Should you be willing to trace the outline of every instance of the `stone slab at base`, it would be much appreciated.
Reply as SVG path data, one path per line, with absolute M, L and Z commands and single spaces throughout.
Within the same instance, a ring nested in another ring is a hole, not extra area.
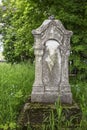
M 31 96 L 31 102 L 35 102 L 44 103 L 54 103 L 59 100 L 62 102 L 60 103 L 71 104 L 72 104 L 72 94 L 70 93 L 68 93 L 61 95 L 56 92 L 55 93 L 53 92 L 46 92 L 48 93 L 44 92 L 46 93 L 32 93 Z M 58 95 L 59 95 L 59 96 L 58 97 Z
M 31 127 L 30 128 L 30 130 L 44 130 L 42 129 L 44 125 L 45 126 L 46 126 L 50 124 L 50 113 L 51 115 L 53 110 L 54 117 L 55 119 L 53 120 L 58 121 L 58 116 L 57 112 L 59 111 L 56 111 L 60 108 L 60 104 L 59 106 L 55 106 L 55 104 L 49 103 L 50 104 L 46 103 L 32 103 L 30 98 L 27 103 L 26 102 L 23 108 L 22 108 L 18 121 L 19 126 L 20 124 L 21 130 L 27 130 L 27 126 Z M 71 104 L 73 105 L 66 105 L 62 104 L 62 116 L 63 114 L 65 118 L 60 118 L 63 119 L 62 124 L 66 123 L 64 122 L 70 121 L 71 118 L 72 120 L 72 126 L 69 127 L 73 127 L 73 128 L 77 126 L 79 126 L 82 114 L 80 109 L 76 103 Z M 62 126 L 64 128 L 63 124 Z
M 72 98 L 72 93 L 65 93 L 60 95 L 60 99 L 61 103 L 66 104 L 72 104 L 73 103 Z

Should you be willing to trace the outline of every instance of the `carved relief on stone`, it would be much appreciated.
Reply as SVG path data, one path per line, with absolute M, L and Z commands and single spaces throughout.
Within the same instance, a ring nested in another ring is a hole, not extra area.
M 60 76 L 58 78 L 58 74 L 59 75 L 61 75 L 61 56 L 59 47 L 59 43 L 57 41 L 53 40 L 48 40 L 45 44 L 45 50 L 43 58 L 43 82 L 46 90 L 51 91 L 51 90 L 58 91 L 60 82 Z
M 61 30 L 59 29 L 54 25 L 53 24 L 52 22 L 50 25 L 49 23 L 49 27 L 48 25 L 47 30 L 44 30 L 41 35 L 41 37 L 42 35 L 41 40 L 44 45 L 44 41 L 45 42 L 50 39 L 54 39 L 58 41 L 60 43 L 62 43 L 63 39 L 63 34 Z
M 45 61 L 47 64 L 50 71 L 51 72 L 55 63 L 57 62 L 57 49 L 59 45 L 60 44 L 56 41 L 52 40 L 49 40 L 47 41 L 45 47 L 46 45 L 46 51 L 48 54 L 45 60 Z

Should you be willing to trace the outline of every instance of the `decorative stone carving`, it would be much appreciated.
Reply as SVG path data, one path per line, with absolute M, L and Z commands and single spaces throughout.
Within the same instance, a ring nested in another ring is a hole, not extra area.
M 33 34 L 35 39 L 34 47 L 35 59 L 35 83 L 34 81 L 31 97 L 31 101 L 34 102 L 43 102 L 52 103 L 58 100 L 58 96 L 59 97 L 62 103 L 67 103 L 72 104 L 72 96 L 71 89 L 69 84 L 68 67 L 68 58 L 70 54 L 70 38 L 72 35 L 72 31 L 70 31 L 66 30 L 60 21 L 53 18 L 50 19 L 46 20 L 45 20 L 41 26 L 35 30 L 32 31 Z
M 53 68 L 54 64 L 58 61 L 56 60 L 57 58 L 57 49 L 58 45 L 59 45 L 57 41 L 52 40 L 48 40 L 46 43 L 46 48 L 45 46 L 46 50 L 47 56 L 45 59 L 45 63 L 46 62 L 50 71 L 51 72 Z

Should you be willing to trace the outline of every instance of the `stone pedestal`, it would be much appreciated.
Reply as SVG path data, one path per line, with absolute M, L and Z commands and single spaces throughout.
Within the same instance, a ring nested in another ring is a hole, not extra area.
M 70 86 L 69 82 L 68 69 L 68 60 L 70 52 L 70 37 L 72 36 L 72 32 L 65 29 L 61 22 L 52 18 L 52 19 L 45 20 L 41 26 L 35 30 L 32 31 L 33 36 L 34 34 L 34 39 L 35 43 L 34 44 L 35 62 L 35 80 L 33 86 L 31 97 L 31 101 L 34 102 L 52 103 L 55 102 L 60 98 L 61 102 L 64 103 L 72 104 L 72 95 Z
M 65 130 L 65 128 L 70 128 L 75 129 L 73 128 L 79 127 L 79 126 L 81 119 L 82 114 L 80 109 L 76 103 L 71 104 L 73 105 L 69 105 L 61 104 L 63 105 L 57 104 L 57 105 L 49 103 L 32 103 L 30 99 L 29 100 L 27 103 L 26 102 L 20 114 L 20 116 L 18 120 L 18 125 L 21 126 L 21 130 L 27 130 L 28 127 L 29 129 L 30 130 L 43 130 L 43 126 L 46 130 L 47 127 L 49 128 L 47 130 L 49 130 L 52 126 L 51 120 L 53 122 L 55 122 L 55 128 L 58 130 L 57 128 L 58 126 L 59 128 L 58 123 L 62 123 L 60 124 L 59 124 L 61 128 Z M 66 123 L 67 122 L 69 123 Z

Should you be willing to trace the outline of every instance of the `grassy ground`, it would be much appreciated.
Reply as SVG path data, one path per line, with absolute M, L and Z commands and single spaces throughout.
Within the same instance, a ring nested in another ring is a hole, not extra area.
M 10 65 L 12 64 L 0 63 L 0 128 L 3 128 L 3 130 L 16 130 L 16 124 L 18 115 L 21 108 L 24 103 L 29 96 L 31 92 L 32 86 L 34 79 L 34 65 L 32 65 L 29 63 L 23 64 L 25 63 Z M 80 125 L 81 129 L 87 130 L 87 95 L 87 83 L 84 81 L 75 80 L 77 79 L 75 77 L 74 80 L 71 80 L 71 86 L 73 95 L 73 99 L 78 103 L 80 108 L 81 108 L 82 112 L 82 119 Z M 53 115 L 52 117 L 51 115 L 53 123 L 50 123 L 50 130 L 55 130 Z M 60 110 L 61 106 L 58 107 L 59 112 L 62 111 Z M 60 120 L 61 122 L 61 117 Z M 44 129 L 45 130 L 45 126 Z M 50 119 L 51 121 L 51 118 Z
M 7 130 L 8 126 L 9 127 L 13 129 L 15 127 L 16 123 L 17 116 L 19 112 L 21 106 L 25 101 L 28 97 L 30 95 L 33 82 L 34 78 L 34 66 L 29 64 L 19 64 L 13 65 L 4 63 L 0 63 L 0 127 L 3 128 L 5 129 L 3 130 Z

